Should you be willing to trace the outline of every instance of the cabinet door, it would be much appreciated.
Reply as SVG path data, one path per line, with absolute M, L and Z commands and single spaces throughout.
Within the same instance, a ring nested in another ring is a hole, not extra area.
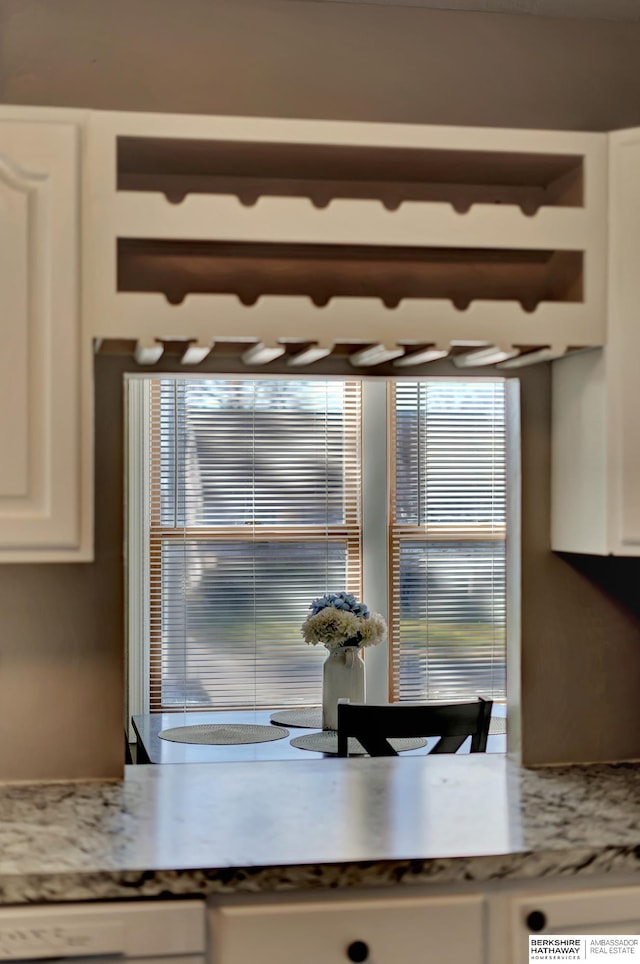
M 552 499 L 552 546 L 553 550 L 619 556 L 640 556 L 640 390 L 637 376 L 640 356 L 640 275 L 636 257 L 640 246 L 640 128 L 615 132 L 609 136 L 609 232 L 607 322 L 606 345 L 602 351 L 576 354 L 553 362 Z
M 0 561 L 55 561 L 78 558 L 81 541 L 81 456 L 79 289 L 79 127 L 72 123 L 0 118 Z
M 511 903 L 510 919 L 511 931 L 511 964 L 525 964 L 529 961 L 528 938 L 530 934 L 542 937 L 549 935 L 640 935 L 640 887 L 620 887 L 577 892 L 530 894 L 517 897 Z
M 372 964 L 484 964 L 483 897 L 474 895 L 419 898 L 404 897 L 357 900 L 346 898 L 340 901 L 285 902 L 269 904 L 251 903 L 215 907 L 212 911 L 213 960 L 218 964 L 246 964 L 250 961 L 259 961 L 263 964 L 346 964 L 350 961 L 365 961 Z

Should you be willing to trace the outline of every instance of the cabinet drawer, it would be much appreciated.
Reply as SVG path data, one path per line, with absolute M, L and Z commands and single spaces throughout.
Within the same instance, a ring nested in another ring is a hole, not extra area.
M 484 957 L 483 898 L 479 896 L 449 897 L 318 901 L 217 905 L 211 911 L 213 964 L 246 964 L 251 961 L 259 961 L 263 964 L 346 964 L 351 960 L 375 964 L 464 964 L 482 964 Z
M 510 922 L 512 937 L 512 964 L 528 964 L 528 938 L 530 934 L 550 935 L 629 934 L 640 935 L 640 887 L 620 887 L 594 890 L 582 892 L 570 891 L 558 894 L 543 893 L 522 895 L 510 902 Z M 538 915 L 532 919 L 531 914 Z

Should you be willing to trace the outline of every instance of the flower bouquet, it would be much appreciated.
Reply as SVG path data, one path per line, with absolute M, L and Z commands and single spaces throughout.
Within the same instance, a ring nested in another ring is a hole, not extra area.
M 365 604 L 357 601 L 354 595 L 343 592 L 326 594 L 312 601 L 309 614 L 302 626 L 302 634 L 307 643 L 312 645 L 323 644 L 329 651 L 323 667 L 322 721 L 324 730 L 337 730 L 337 704 L 340 699 L 348 699 L 353 702 L 365 702 L 365 669 L 361 654 L 362 648 L 378 644 L 385 638 L 387 630 L 385 621 L 380 614 L 370 612 Z
M 329 650 L 347 647 L 364 647 L 376 645 L 385 639 L 387 629 L 386 622 L 380 614 L 370 612 L 365 603 L 357 602 L 354 595 L 343 592 L 326 594 L 312 601 L 309 614 L 302 626 L 302 634 L 307 643 L 313 645 L 322 644 Z

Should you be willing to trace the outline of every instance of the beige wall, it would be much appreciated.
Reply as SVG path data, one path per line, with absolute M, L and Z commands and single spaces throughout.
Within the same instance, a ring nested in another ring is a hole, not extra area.
M 435 11 L 412 8 L 275 0 L 108 0 L 0 0 L 0 102 L 103 108 L 601 130 L 640 124 L 640 25 Z M 121 358 L 98 360 L 97 400 L 97 553 L 94 565 L 0 566 L 0 779 L 114 776 L 121 772 L 123 674 L 122 500 Z M 640 631 L 634 591 L 640 571 L 637 560 L 593 560 L 554 556 L 549 549 L 549 370 L 545 365 L 526 373 L 523 382 L 524 462 L 522 698 L 525 761 L 532 763 L 640 757 L 639 711 Z
M 123 448 L 121 375 L 116 370 L 110 378 L 101 376 L 96 382 L 96 555 L 94 564 L 24 565 L 0 565 L 0 780 L 33 780 L 114 777 L 122 774 L 124 745 L 124 663 L 122 547 L 123 543 Z
M 420 9 L 416 7 L 285 0 L 9 0 L 0 0 L 0 102 L 138 110 L 357 119 L 433 123 L 603 130 L 640 123 L 640 24 Z
M 550 373 L 548 364 L 531 369 L 522 380 L 522 634 L 521 653 L 522 759 L 529 764 L 640 759 L 640 595 L 636 588 L 640 583 L 640 560 L 553 554 L 550 550 Z

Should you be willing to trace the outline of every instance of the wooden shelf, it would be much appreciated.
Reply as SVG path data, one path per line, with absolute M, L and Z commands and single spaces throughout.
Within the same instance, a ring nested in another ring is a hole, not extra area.
M 519 301 L 525 311 L 533 311 L 540 302 L 580 302 L 582 298 L 582 252 L 530 250 L 318 245 L 235 244 L 216 242 L 162 241 L 143 239 L 118 239 L 118 291 L 156 291 L 165 294 L 170 302 L 177 305 L 190 293 L 236 294 L 243 304 L 252 305 L 263 295 L 305 295 L 320 307 L 335 297 L 378 298 L 391 308 L 406 298 L 449 299 L 457 309 L 464 310 L 473 300 Z
M 164 295 L 151 292 L 121 292 L 114 301 L 114 314 L 109 317 L 109 339 L 132 340 L 153 352 L 160 342 L 180 339 L 202 349 L 208 349 L 219 341 L 241 342 L 273 349 L 273 358 L 284 353 L 283 345 L 291 343 L 322 348 L 321 358 L 343 341 L 363 346 L 380 345 L 391 351 L 403 344 L 403 351 L 411 352 L 426 344 L 447 354 L 456 343 L 470 348 L 493 345 L 508 352 L 514 345 L 524 350 L 542 345 L 550 348 L 542 357 L 547 359 L 564 355 L 569 347 L 587 347 L 596 332 L 585 326 L 583 305 L 569 302 L 542 303 L 532 312 L 525 312 L 519 303 L 510 301 L 475 301 L 464 311 L 457 309 L 450 300 L 405 299 L 395 308 L 386 308 L 378 298 L 334 298 L 324 307 L 315 306 L 307 296 L 264 296 L 248 308 L 233 294 L 190 294 L 178 305 L 170 304 Z M 515 322 L 518 336 L 512 337 Z
M 246 206 L 235 196 L 190 196 L 178 204 L 169 203 L 163 194 L 131 192 L 118 194 L 116 198 L 116 224 L 118 236 L 193 240 L 261 241 L 358 245 L 367 244 L 476 247 L 498 245 L 500 239 L 508 239 L 509 246 L 526 248 L 551 247 L 562 249 L 581 248 L 590 225 L 583 209 L 542 209 L 532 216 L 525 216 L 519 207 L 478 204 L 464 214 L 458 213 L 450 203 L 417 201 L 404 202 L 392 212 L 375 200 L 331 200 L 325 208 L 319 209 L 307 198 L 262 197 L 251 206 Z
M 392 147 L 364 147 L 351 144 L 303 144 L 124 136 L 117 140 L 117 184 L 120 191 L 161 191 L 174 202 L 192 193 L 234 194 L 247 204 L 265 196 L 306 197 L 322 208 L 333 198 L 365 198 L 379 200 L 393 211 L 403 201 L 445 201 L 461 212 L 478 203 L 514 204 L 530 215 L 543 206 L 582 207 L 584 198 L 583 156 L 512 151 Z

